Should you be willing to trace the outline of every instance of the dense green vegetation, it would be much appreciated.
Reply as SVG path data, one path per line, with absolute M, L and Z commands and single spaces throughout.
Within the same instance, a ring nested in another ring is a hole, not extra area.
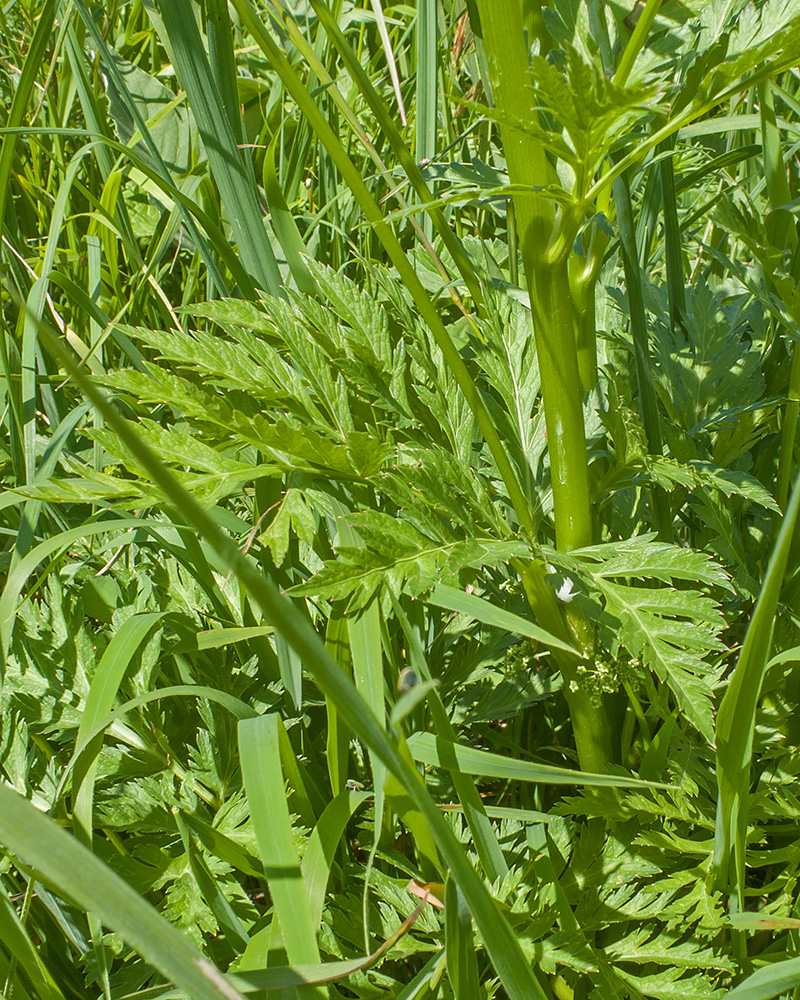
M 2 295 L 2 589 L 0 609 L 0 984 L 12 1000 L 216 1000 L 242 997 L 482 1000 L 763 1000 L 800 997 L 800 497 L 796 432 L 800 404 L 798 196 L 800 5 L 796 0 L 639 0 L 634 8 L 601 0 L 263 0 L 10 1 L 0 9 Z

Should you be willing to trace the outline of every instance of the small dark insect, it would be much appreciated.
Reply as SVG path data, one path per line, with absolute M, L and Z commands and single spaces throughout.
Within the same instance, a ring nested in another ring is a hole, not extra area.
M 400 694 L 406 694 L 415 686 L 419 683 L 419 677 L 411 667 L 405 667 L 399 674 L 397 685 L 397 689 Z

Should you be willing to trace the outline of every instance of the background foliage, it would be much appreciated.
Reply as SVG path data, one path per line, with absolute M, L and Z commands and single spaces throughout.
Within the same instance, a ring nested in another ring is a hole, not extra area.
M 416 4 L 311 0 L 108 2 L 16 0 L 0 10 L 2 297 L 0 856 L 0 979 L 9 998 L 307 998 L 760 998 L 800 996 L 797 827 L 800 708 L 796 430 L 800 392 L 797 207 L 799 5 L 793 0 L 638 3 L 417 0 Z

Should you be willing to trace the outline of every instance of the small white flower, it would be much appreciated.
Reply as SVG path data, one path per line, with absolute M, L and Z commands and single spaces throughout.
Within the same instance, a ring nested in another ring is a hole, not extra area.
M 557 571 L 555 567 L 551 564 L 546 564 L 545 569 L 546 567 L 546 573 L 549 575 L 555 574 Z
M 574 599 L 573 587 L 572 580 L 566 577 L 562 583 L 556 591 L 557 598 L 563 602 L 568 603 Z

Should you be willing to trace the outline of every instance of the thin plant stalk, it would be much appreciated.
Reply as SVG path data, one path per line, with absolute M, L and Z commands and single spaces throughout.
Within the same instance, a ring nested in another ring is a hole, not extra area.
M 556 546 L 565 551 L 593 544 L 594 537 L 583 407 L 583 386 L 579 368 L 575 331 L 576 313 L 570 285 L 569 256 L 577 230 L 576 219 L 536 191 L 554 182 L 554 172 L 539 141 L 500 124 L 510 182 L 523 190 L 513 195 L 522 260 L 528 287 L 544 403 L 553 496 Z M 528 61 L 521 6 L 516 0 L 481 0 L 478 5 L 495 101 L 498 109 L 524 121 L 531 118 L 535 101 L 528 79 Z M 594 704 L 577 681 L 575 665 L 558 656 L 582 768 L 603 772 L 611 758 L 610 728 L 603 707 Z M 593 654 L 593 634 L 580 614 L 566 607 L 562 615 L 543 576 L 544 567 L 533 563 L 522 572 L 527 596 L 541 625 L 552 630 L 545 620 L 569 624 L 569 630 L 587 658 Z
M 614 183 L 614 191 L 620 235 L 621 250 L 630 314 L 630 327 L 639 396 L 639 405 L 650 454 L 660 456 L 663 450 L 663 445 L 658 408 L 649 350 L 647 322 L 644 304 L 641 272 L 638 260 L 632 205 L 629 186 L 626 177 L 620 177 Z M 654 522 L 660 538 L 665 541 L 673 541 L 672 517 L 667 496 L 662 488 L 653 483 L 650 490 Z

